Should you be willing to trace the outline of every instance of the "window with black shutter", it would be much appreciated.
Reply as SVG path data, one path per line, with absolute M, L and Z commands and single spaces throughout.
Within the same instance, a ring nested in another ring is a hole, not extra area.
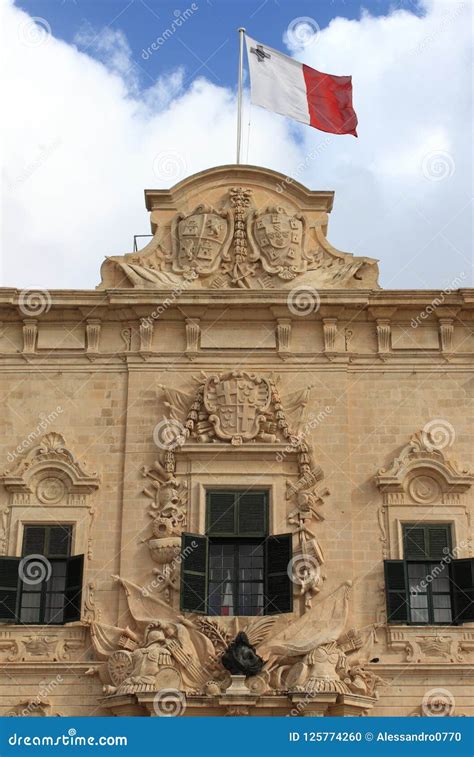
M 184 534 L 182 543 L 183 557 L 182 565 L 181 610 L 221 616 L 261 615 L 288 612 L 292 611 L 292 585 L 287 572 L 291 556 L 291 534 L 268 537 L 268 492 L 261 490 L 209 490 L 206 497 L 206 536 Z M 190 550 L 193 539 L 197 546 Z
M 449 524 L 406 524 L 403 530 L 404 560 L 385 560 L 385 578 L 388 622 L 427 625 L 445 625 L 458 624 L 474 620 L 473 567 L 473 559 L 457 560 L 452 559 L 451 531 Z
M 71 556 L 72 525 L 58 524 L 53 526 L 34 525 L 25 527 L 24 532 L 22 554 L 22 558 L 0 557 L 0 622 L 59 625 L 73 621 L 80 620 L 83 564 L 83 555 Z

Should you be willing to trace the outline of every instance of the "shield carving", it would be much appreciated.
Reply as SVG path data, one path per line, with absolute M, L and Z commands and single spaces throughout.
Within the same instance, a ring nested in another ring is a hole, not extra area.
M 244 440 L 254 439 L 260 432 L 262 423 L 266 420 L 265 414 L 270 405 L 271 397 L 271 390 L 269 382 L 265 379 L 245 372 L 231 372 L 220 377 L 216 375 L 208 378 L 204 388 L 204 405 L 209 414 L 209 422 L 213 425 L 217 438 L 229 440 L 234 444 L 239 444 Z
M 297 274 L 306 270 L 307 262 L 303 252 L 305 227 L 303 217 L 299 215 L 290 215 L 284 207 L 268 207 L 261 211 L 256 211 L 253 216 L 249 216 L 248 227 L 248 234 L 252 249 L 251 260 L 260 259 L 263 267 L 268 273 L 276 274 L 283 279 L 293 279 Z
M 200 205 L 189 215 L 178 214 L 175 218 L 172 225 L 173 253 L 173 271 L 180 272 L 194 271 L 198 276 L 206 276 L 214 272 L 219 267 L 221 260 L 228 260 L 228 253 L 233 232 L 233 222 L 230 212 L 220 212 L 209 206 Z

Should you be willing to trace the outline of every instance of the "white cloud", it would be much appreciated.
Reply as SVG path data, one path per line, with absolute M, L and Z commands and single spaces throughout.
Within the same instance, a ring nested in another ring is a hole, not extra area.
M 173 70 L 144 92 L 138 93 L 138 77 L 124 31 L 81 30 L 74 47 L 52 37 L 40 20 L 35 25 L 25 13 L 4 0 L 4 57 L 8 61 L 2 101 L 11 103 L 4 111 L 3 284 L 10 286 L 89 288 L 97 284 L 102 256 L 131 251 L 133 233 L 148 233 L 148 219 L 143 202 L 143 187 L 167 186 L 195 171 L 235 160 L 235 93 L 199 77 L 186 89 L 183 85 L 193 71 Z M 359 115 L 359 139 L 324 135 L 306 127 L 294 126 L 278 116 L 253 107 L 248 161 L 280 170 L 317 189 L 336 189 L 336 201 L 329 233 L 330 241 L 345 250 L 381 258 L 382 284 L 391 287 L 443 287 L 462 270 L 467 274 L 471 240 L 469 200 L 470 92 L 468 3 L 428 0 L 425 18 L 398 11 L 384 18 L 363 17 L 361 21 L 335 20 L 317 35 L 316 42 L 294 51 L 295 56 L 324 71 L 353 74 L 356 107 Z M 244 155 L 246 159 L 247 123 L 244 119 Z

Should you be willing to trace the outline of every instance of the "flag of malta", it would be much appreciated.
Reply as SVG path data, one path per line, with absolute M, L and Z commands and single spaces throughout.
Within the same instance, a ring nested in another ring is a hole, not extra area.
M 335 76 L 320 72 L 312 68 L 257 42 L 246 35 L 246 41 L 251 83 L 251 102 L 272 111 L 309 125 L 325 132 L 337 134 L 351 134 L 357 137 L 357 117 L 352 105 L 352 81 L 350 76 Z

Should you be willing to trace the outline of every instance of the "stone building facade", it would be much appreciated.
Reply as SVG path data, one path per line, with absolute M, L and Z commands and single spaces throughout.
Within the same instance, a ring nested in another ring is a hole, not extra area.
M 106 259 L 97 290 L 0 291 L 0 333 L 2 413 L 0 515 L 0 604 L 1 714 L 22 716 L 67 715 L 467 715 L 472 711 L 474 635 L 471 527 L 474 477 L 473 415 L 474 291 L 383 290 L 379 287 L 377 261 L 334 250 L 326 237 L 333 192 L 312 191 L 270 170 L 248 166 L 223 166 L 189 177 L 170 190 L 145 191 L 153 235 L 144 250 Z M 232 676 L 220 658 L 240 631 L 246 634 L 233 649 L 237 667 Z

